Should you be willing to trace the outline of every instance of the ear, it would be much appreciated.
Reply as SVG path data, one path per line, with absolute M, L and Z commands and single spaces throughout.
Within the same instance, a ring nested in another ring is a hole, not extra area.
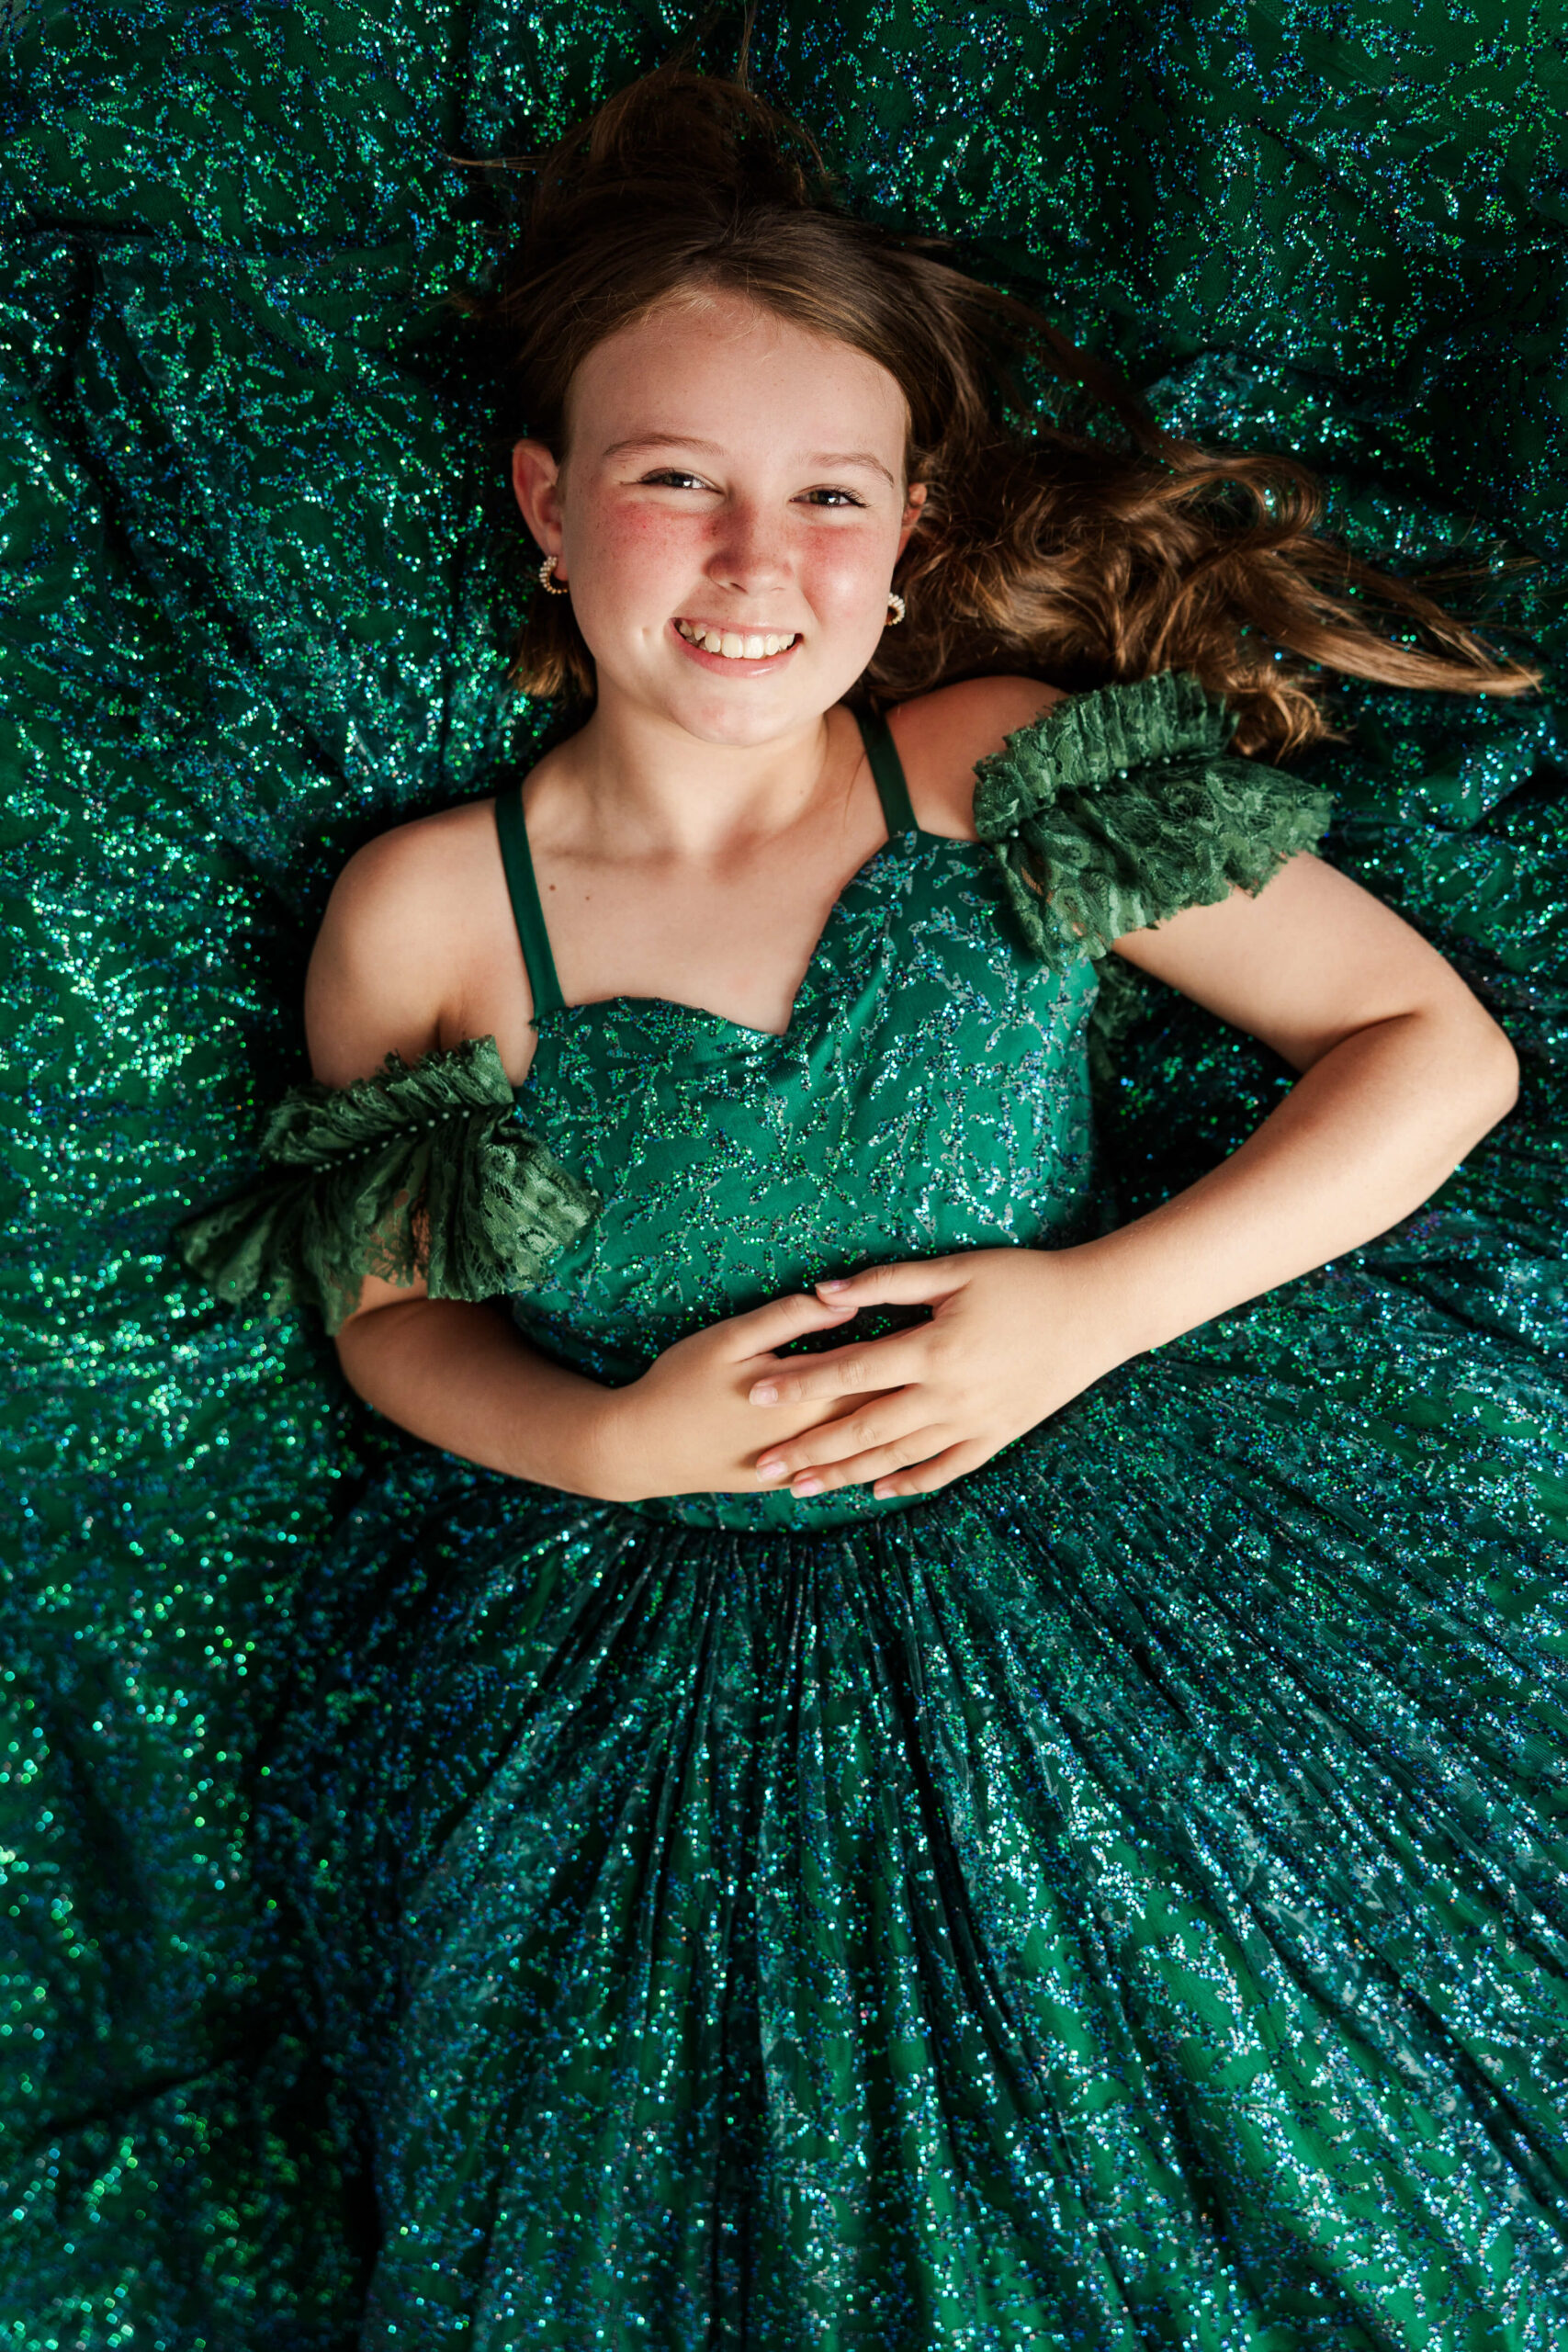
M 907 492 L 906 504 L 897 544 L 897 555 L 901 557 L 919 522 L 929 494 L 927 485 L 917 482 L 909 484 Z
M 563 540 L 559 490 L 559 467 L 554 455 L 543 442 L 525 438 L 514 445 L 512 458 L 512 482 L 518 506 L 532 536 L 547 554 L 560 555 Z

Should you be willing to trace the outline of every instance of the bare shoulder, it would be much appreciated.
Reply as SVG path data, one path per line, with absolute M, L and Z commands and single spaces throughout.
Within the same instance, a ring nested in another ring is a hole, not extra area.
M 913 699 L 889 713 L 889 722 L 905 770 L 917 820 L 924 831 L 963 840 L 976 839 L 972 811 L 976 761 L 1001 749 L 1008 735 L 1032 721 L 1063 697 L 1063 691 L 1035 679 L 1014 675 L 998 675 L 960 682 Z
M 349 859 L 334 885 L 310 961 L 306 991 L 306 1017 L 312 1068 L 327 1084 L 340 1084 L 377 1069 L 389 1051 L 411 1059 L 474 1033 L 466 1025 L 480 977 L 511 938 L 512 927 L 491 801 L 486 798 L 399 825 L 366 843 Z
M 394 826 L 367 842 L 349 858 L 333 886 L 325 925 L 336 924 L 351 934 L 389 923 L 440 924 L 451 897 L 472 879 L 476 868 L 495 847 L 493 804 L 488 797 Z

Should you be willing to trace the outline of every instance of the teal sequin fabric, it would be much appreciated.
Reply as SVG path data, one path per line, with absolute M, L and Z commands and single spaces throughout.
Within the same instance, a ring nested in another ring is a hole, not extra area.
M 1568 2340 L 1568 1706 L 1563 752 L 1559 738 L 1565 345 L 1562 64 L 1553 24 L 1516 0 L 1471 13 L 1382 5 L 778 8 L 756 23 L 758 79 L 816 126 L 857 208 L 933 231 L 1128 368 L 1167 423 L 1202 440 L 1295 449 L 1329 481 L 1332 526 L 1396 569 L 1478 561 L 1486 626 L 1544 661 L 1548 692 L 1507 707 L 1349 686 L 1306 781 L 1335 797 L 1328 852 L 1455 957 L 1520 1046 L 1524 1100 L 1431 1204 L 1390 1236 L 1122 1372 L 943 1497 L 837 1526 L 704 1527 L 521 1487 L 398 1438 L 345 1396 L 319 1324 L 217 1303 L 174 1252 L 180 1221 L 253 1181 L 264 1108 L 303 1082 L 299 978 L 328 885 L 355 843 L 403 816 L 482 792 L 545 726 L 501 692 L 510 610 L 463 337 L 441 300 L 481 259 L 475 181 L 449 160 L 534 148 L 671 45 L 684 20 L 649 6 L 20 5 L 0 22 L 7 567 L 0 627 L 6 922 L 6 1560 L 0 2340 L 19 2352 L 349 2352 L 352 2346 L 875 2352 L 1560 2352 Z M 1094 1199 L 1126 1216 L 1198 1175 L 1278 1098 L 1287 1075 L 1262 1051 L 1152 986 L 1132 1005 L 1095 1113 Z M 589 1087 L 564 1017 L 547 1146 L 584 1182 Z M 1087 979 L 1043 976 L 1069 1022 Z

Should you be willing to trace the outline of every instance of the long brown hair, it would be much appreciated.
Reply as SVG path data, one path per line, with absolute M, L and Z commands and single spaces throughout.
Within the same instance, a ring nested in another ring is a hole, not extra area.
M 502 392 L 503 441 L 529 434 L 564 456 L 567 392 L 575 370 L 598 342 L 663 306 L 717 289 L 738 291 L 803 329 L 843 342 L 886 367 L 903 390 L 910 417 L 907 473 L 929 491 L 924 513 L 895 575 L 908 618 L 885 636 L 865 681 L 878 697 L 897 702 L 957 679 L 1007 670 L 1077 689 L 1177 667 L 1192 673 L 1237 711 L 1239 750 L 1286 754 L 1331 731 L 1314 688 L 1321 669 L 1410 687 L 1514 695 L 1536 684 L 1536 673 L 1495 653 L 1417 585 L 1388 578 L 1316 532 L 1323 499 L 1310 473 L 1284 455 L 1216 453 L 1165 434 L 1116 371 L 1076 348 L 1030 306 L 957 270 L 931 241 L 866 224 L 840 209 L 811 137 L 740 83 L 663 67 L 613 97 L 530 167 L 536 175 L 532 202 L 491 286 L 465 297 L 487 330 Z M 511 674 L 529 695 L 593 694 L 593 664 L 567 600 L 536 596 L 529 606 Z M 1111 431 L 1088 429 L 1097 407 Z

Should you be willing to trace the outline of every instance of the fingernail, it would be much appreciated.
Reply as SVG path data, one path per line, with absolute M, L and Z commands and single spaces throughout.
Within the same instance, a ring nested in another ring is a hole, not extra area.
M 781 1460 L 760 1461 L 756 1466 L 759 1477 L 765 1480 L 775 1479 L 783 1475 L 784 1466 Z
M 848 1278 L 821 1281 L 817 1286 L 819 1291 L 832 1293 L 840 1292 L 850 1286 Z
M 757 1384 L 750 1390 L 750 1398 L 754 1404 L 765 1406 L 775 1404 L 778 1400 L 778 1391 L 775 1385 L 765 1382 Z
M 807 1477 L 795 1482 L 791 1491 L 797 1497 L 808 1497 L 823 1491 L 824 1481 L 817 1477 Z

